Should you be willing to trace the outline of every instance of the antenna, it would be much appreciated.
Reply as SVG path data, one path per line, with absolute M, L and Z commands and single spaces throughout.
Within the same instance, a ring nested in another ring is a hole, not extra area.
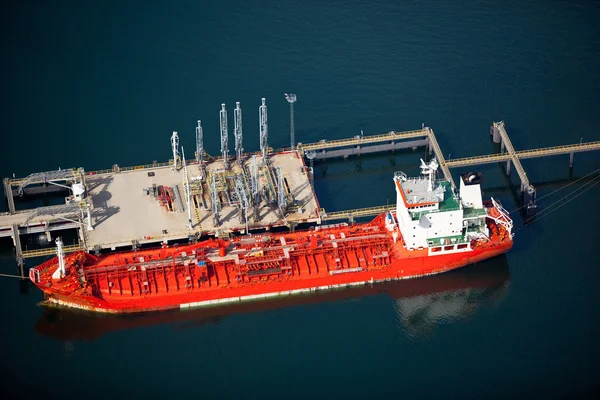
M 173 163 L 172 168 L 174 171 L 178 171 L 179 167 L 179 154 L 178 150 L 179 146 L 179 139 L 178 135 L 176 131 L 173 131 L 171 139 L 172 150 L 173 154 Z
M 296 94 L 291 93 L 289 94 L 285 93 L 285 97 L 286 99 L 290 104 L 290 137 L 291 149 L 294 150 L 295 148 L 295 137 L 294 116 L 294 103 L 296 102 L 297 98 Z
M 241 163 L 242 159 L 243 150 L 242 143 L 242 112 L 240 106 L 240 102 L 236 102 L 236 108 L 234 111 L 234 129 L 235 143 L 236 157 L 237 161 Z
M 268 132 L 267 113 L 266 98 L 261 98 L 262 104 L 259 108 L 259 120 L 260 142 L 260 147 L 262 154 L 263 160 L 263 164 L 266 164 L 267 160 L 267 146 Z
M 221 103 L 220 118 L 220 124 L 221 146 L 221 150 L 223 161 L 223 165 L 224 169 L 228 169 L 228 161 L 227 157 L 228 153 L 228 132 L 227 113 L 224 102 L 222 105 Z
M 436 171 L 438 167 L 439 166 L 435 157 L 429 162 L 431 163 L 427 164 L 421 159 L 421 163 L 420 167 L 421 169 L 421 173 L 428 176 L 428 190 L 431 191 L 433 190 L 433 181 L 435 174 Z

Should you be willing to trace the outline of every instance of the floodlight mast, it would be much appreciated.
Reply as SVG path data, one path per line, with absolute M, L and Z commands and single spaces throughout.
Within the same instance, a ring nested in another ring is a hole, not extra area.
M 286 99 L 290 104 L 290 136 L 291 150 L 295 150 L 295 136 L 294 115 L 294 103 L 296 102 L 297 98 L 296 94 L 290 93 L 291 94 L 285 93 L 285 97 Z

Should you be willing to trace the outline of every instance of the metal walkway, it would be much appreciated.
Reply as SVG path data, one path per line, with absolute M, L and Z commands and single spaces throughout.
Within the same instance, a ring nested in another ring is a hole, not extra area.
M 303 144 L 304 143 L 297 143 L 297 149 L 301 155 L 309 151 L 320 151 L 335 148 L 366 145 L 385 142 L 389 142 L 406 139 L 424 137 L 428 137 L 428 131 L 425 127 L 424 129 L 410 131 L 400 132 L 391 131 L 385 134 L 366 136 L 356 136 L 352 138 L 335 140 L 329 141 L 323 140 L 319 142 Z
M 495 143 L 501 143 L 501 153 L 447 160 L 446 161 L 432 129 L 427 127 L 417 131 L 411 131 L 400 133 L 391 132 L 387 134 L 365 137 L 357 137 L 350 139 L 331 141 L 324 141 L 303 145 L 299 144 L 299 150 L 311 152 L 345 146 L 359 146 L 364 143 L 374 143 L 404 138 L 411 138 L 425 136 L 428 142 L 429 153 L 434 152 L 445 179 L 451 183 L 452 187 L 457 189 L 449 169 L 451 168 L 500 162 L 507 162 L 507 174 L 510 174 L 510 163 L 514 164 L 521 181 L 521 190 L 524 195 L 524 202 L 528 207 L 528 213 L 535 213 L 535 188 L 530 183 L 526 173 L 519 159 L 524 159 L 565 154 L 571 154 L 570 165 L 573 166 L 573 154 L 577 152 L 600 150 L 600 141 L 518 151 L 515 150 L 505 129 L 504 122 L 493 122 L 492 131 Z M 396 206 L 380 206 L 360 209 L 333 212 L 328 213 L 321 209 L 322 221 L 347 219 L 351 221 L 359 217 L 375 216 L 386 211 L 391 210 Z M 506 152 L 502 151 L 506 148 Z
M 431 153 L 432 149 L 436 156 L 438 163 L 441 168 L 443 173 L 446 180 L 450 182 L 453 188 L 456 189 L 456 186 L 454 182 L 451 174 L 448 168 L 446 161 L 440 148 L 434 133 L 431 128 L 426 128 L 429 141 L 430 151 Z
M 330 220 L 338 220 L 347 219 L 351 221 L 355 218 L 372 216 L 376 216 L 384 212 L 394 210 L 396 206 L 394 203 L 393 205 L 381 206 L 341 211 L 334 212 L 328 213 L 323 209 L 321 211 L 321 220 L 325 221 Z
M 24 258 L 40 257 L 47 256 L 52 256 L 56 255 L 56 249 L 54 246 L 53 248 L 49 248 L 33 250 L 23 251 L 21 256 Z M 77 245 L 63 246 L 65 254 L 75 252 L 75 251 L 84 250 L 84 247 L 79 244 L 75 244 Z
M 499 122 L 493 122 L 493 128 L 498 130 L 500 134 L 502 142 L 503 147 L 505 147 L 510 157 L 513 164 L 514 165 L 521 180 L 524 190 L 531 192 L 531 186 L 529 182 L 528 178 L 516 154 L 513 146 L 504 127 L 504 122 L 503 121 Z
M 61 219 L 65 219 L 70 216 L 78 216 L 81 212 L 81 205 L 77 203 L 75 204 L 67 204 L 52 206 L 39 207 L 35 209 L 28 215 L 24 223 L 27 224 L 33 219 L 37 217 L 45 217 L 46 219 L 50 216 Z
M 585 143 L 557 146 L 535 149 L 516 151 L 515 156 L 519 159 L 524 159 L 556 155 L 568 154 L 578 152 L 600 150 L 600 141 L 594 141 Z M 478 165 L 506 161 L 511 160 L 511 156 L 507 153 L 499 153 L 479 156 L 460 158 L 445 161 L 448 168 L 462 167 L 473 165 Z
M 59 182 L 64 181 L 75 180 L 79 171 L 74 168 L 72 169 L 61 170 L 42 172 L 31 174 L 25 178 L 17 180 L 15 179 L 11 180 L 10 182 L 12 186 L 17 186 L 17 192 L 22 195 L 24 187 L 34 184 L 41 184 Z

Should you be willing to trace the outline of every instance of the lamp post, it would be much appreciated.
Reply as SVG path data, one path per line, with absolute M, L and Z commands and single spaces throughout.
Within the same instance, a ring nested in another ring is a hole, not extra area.
M 291 149 L 294 150 L 295 148 L 295 141 L 294 120 L 294 102 L 295 104 L 297 98 L 295 94 L 291 93 L 290 94 L 286 93 L 285 92 L 285 96 L 286 100 L 290 103 L 290 135 Z

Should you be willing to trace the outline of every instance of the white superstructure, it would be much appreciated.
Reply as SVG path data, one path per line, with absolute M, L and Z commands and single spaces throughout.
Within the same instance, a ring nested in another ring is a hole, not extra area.
M 399 229 L 404 239 L 404 245 L 408 250 L 423 249 L 428 248 L 430 255 L 472 250 L 470 244 L 472 239 L 484 239 L 490 236 L 485 221 L 487 212 L 483 205 L 480 183 L 482 174 L 461 174 L 460 196 L 456 194 L 449 181 L 436 181 L 435 176 L 439 163 L 434 159 L 427 164 L 421 160 L 422 177 L 410 178 L 402 172 L 395 172 L 394 177 L 395 187 L 397 192 L 396 219 L 397 225 L 389 229 Z

